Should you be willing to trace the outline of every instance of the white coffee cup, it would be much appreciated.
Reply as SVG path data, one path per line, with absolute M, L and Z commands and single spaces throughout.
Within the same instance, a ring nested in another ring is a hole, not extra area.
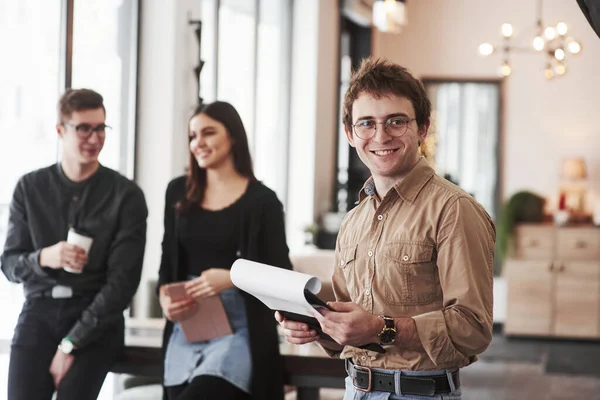
M 88 254 L 93 242 L 93 238 L 82 234 L 78 232 L 74 228 L 70 228 L 68 232 L 67 243 L 73 244 L 84 249 Z M 76 270 L 71 268 L 67 266 L 64 266 L 63 269 L 68 272 L 78 274 L 82 273 L 82 270 Z

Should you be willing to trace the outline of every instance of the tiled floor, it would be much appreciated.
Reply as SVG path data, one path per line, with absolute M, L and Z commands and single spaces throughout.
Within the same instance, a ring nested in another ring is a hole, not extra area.
M 461 380 L 463 387 L 463 400 L 557 400 L 561 399 L 577 400 L 600 399 L 600 378 L 573 376 L 561 374 L 546 374 L 541 364 L 512 363 L 501 362 L 493 363 L 479 361 L 461 371 Z

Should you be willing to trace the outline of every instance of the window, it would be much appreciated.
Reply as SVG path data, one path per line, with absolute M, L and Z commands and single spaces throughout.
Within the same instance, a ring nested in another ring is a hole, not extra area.
M 276 191 L 281 201 L 285 204 L 287 188 L 287 159 L 288 149 L 290 60 L 291 56 L 291 0 L 285 0 L 204 0 L 202 10 L 203 31 L 201 52 L 205 65 L 200 78 L 200 94 L 205 101 L 210 102 L 217 99 L 231 103 L 239 111 L 247 132 L 257 178 Z
M 103 165 L 119 171 L 130 178 L 133 178 L 135 125 L 137 31 L 138 1 L 128 0 L 87 0 L 77 2 L 74 12 L 73 63 L 72 88 L 91 88 L 103 95 L 107 116 L 107 124 L 113 128 L 107 136 L 100 160 Z
M 0 244 L 4 246 L 9 205 L 15 185 L 20 176 L 31 170 L 56 162 L 56 101 L 60 91 L 60 61 L 61 11 L 60 2 L 41 0 L 25 0 L 16 2 L 11 0 L 0 0 L 0 44 L 6 57 L 0 65 L 0 158 Z M 0 340 L 9 340 L 12 336 L 13 330 L 23 300 L 22 287 L 8 283 L 2 276 L 0 282 L 0 299 L 3 322 L 0 329 Z
M 498 186 L 500 181 L 499 132 L 500 128 L 501 80 L 483 81 L 472 81 L 424 79 L 423 81 L 432 104 L 432 119 L 433 125 L 423 146 L 425 156 L 435 167 L 437 173 L 453 182 L 472 195 L 494 219 L 497 214 L 500 201 Z
M 288 28 L 291 24 L 291 13 L 285 2 L 280 0 L 261 0 L 259 11 L 256 87 L 256 110 L 255 131 L 253 136 L 254 162 L 257 176 L 278 193 L 280 200 L 285 203 L 287 195 L 287 160 L 290 90 L 291 33 Z
M 0 165 L 0 246 L 4 245 L 10 200 L 17 180 L 25 173 L 57 162 L 59 151 L 55 126 L 57 121 L 56 108 L 58 98 L 65 88 L 65 82 L 72 82 L 71 87 L 86 87 L 99 91 L 105 98 L 108 122 L 114 128 L 107 140 L 101 156 L 101 163 L 133 178 L 134 133 L 137 38 L 138 0 L 99 0 L 75 1 L 19 0 L 0 0 L 0 47 L 6 57 L 0 65 Z M 4 277 L 0 277 L 0 299 L 3 323 L 0 329 L 0 341 L 11 339 L 23 299 L 22 287 L 8 282 Z M 66 50 L 67 44 L 72 38 L 73 44 L 72 62 Z

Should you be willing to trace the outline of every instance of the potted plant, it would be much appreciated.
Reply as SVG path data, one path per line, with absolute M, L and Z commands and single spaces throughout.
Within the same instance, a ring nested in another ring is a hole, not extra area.
M 542 222 L 544 218 L 544 210 L 546 199 L 539 195 L 529 191 L 519 191 L 510 197 L 507 202 L 503 205 L 498 217 L 496 230 L 497 248 L 496 254 L 500 262 L 508 256 L 509 250 L 511 250 L 512 241 L 515 227 L 518 223 L 533 222 Z

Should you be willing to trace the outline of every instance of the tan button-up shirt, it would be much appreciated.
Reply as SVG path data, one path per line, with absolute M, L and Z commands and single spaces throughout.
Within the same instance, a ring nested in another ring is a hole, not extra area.
M 367 182 L 360 195 L 360 202 L 344 219 L 337 239 L 333 287 L 337 300 L 355 302 L 374 315 L 385 315 L 393 317 L 413 317 L 424 351 L 420 352 L 406 349 L 399 341 L 386 347 L 386 354 L 380 354 L 348 346 L 339 354 L 342 358 L 351 358 L 357 364 L 378 368 L 412 370 L 437 370 L 463 367 L 476 360 L 476 355 L 482 352 L 491 341 L 493 317 L 493 258 L 495 239 L 495 230 L 493 222 L 482 206 L 464 191 L 437 175 L 425 159 L 421 159 L 409 173 L 403 178 L 379 202 L 372 181 Z

